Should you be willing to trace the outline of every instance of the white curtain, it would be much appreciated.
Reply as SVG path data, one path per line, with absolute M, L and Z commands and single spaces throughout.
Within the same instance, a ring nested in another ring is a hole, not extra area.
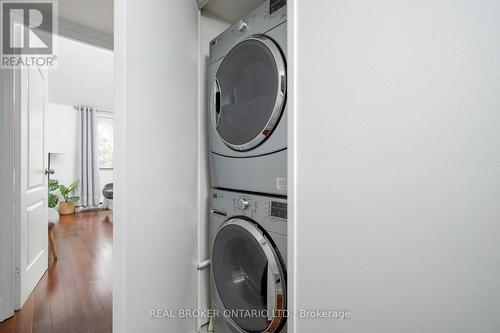
M 80 197 L 80 206 L 99 206 L 101 195 L 99 173 L 99 165 L 97 156 L 97 127 L 96 123 L 97 117 L 97 110 L 88 106 L 77 106 L 78 118 L 78 129 L 77 166 L 77 174 L 79 181 L 76 192 Z

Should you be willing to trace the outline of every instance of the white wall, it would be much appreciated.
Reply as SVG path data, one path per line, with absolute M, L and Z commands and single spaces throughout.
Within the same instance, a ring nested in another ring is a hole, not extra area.
M 49 103 L 68 105 L 72 105 L 85 104 L 94 106 L 103 110 L 113 111 L 113 52 L 109 50 L 82 43 L 68 38 L 57 36 L 57 68 L 49 71 Z
M 68 185 L 77 178 L 76 170 L 77 148 L 77 113 L 71 105 L 49 104 L 47 116 L 47 152 L 57 152 L 62 154 L 53 154 L 51 157 L 51 168 L 57 172 L 50 178 L 59 180 L 63 184 Z
M 102 189 L 106 184 L 110 183 L 113 183 L 113 170 L 111 169 L 101 169 L 99 172 L 100 177 L 100 181 L 101 187 Z M 102 190 L 101 192 L 101 202 L 103 201 Z
M 207 116 L 208 110 L 207 106 L 208 100 L 206 92 L 208 91 L 207 74 L 209 62 L 209 45 L 210 41 L 230 26 L 230 24 L 215 16 L 205 11 L 201 11 L 200 20 L 200 50 L 199 97 L 198 134 L 198 183 L 199 195 L 198 238 L 198 257 L 199 263 L 209 258 L 209 220 L 210 200 L 209 193 L 211 185 L 210 182 L 210 170 L 208 140 L 208 133 L 207 129 L 208 123 Z M 199 272 L 198 290 L 199 298 L 198 302 L 201 309 L 207 309 L 210 307 L 209 296 L 209 270 L 208 268 Z M 206 320 L 201 320 L 199 324 L 204 324 Z
M 197 232 L 198 182 L 197 177 L 198 61 L 199 57 L 198 10 L 196 1 L 174 0 L 170 1 L 156 0 L 140 1 L 126 0 L 116 2 L 115 14 L 115 178 L 113 269 L 114 273 L 113 294 L 113 329 L 117 332 L 196 332 L 196 319 L 153 319 L 148 316 L 151 309 L 197 308 Z
M 293 308 L 351 309 L 352 318 L 344 321 L 296 319 L 294 332 L 500 332 L 500 284 L 500 1 L 367 1 L 291 1 L 292 50 L 293 88 L 292 128 L 294 132 L 291 148 L 295 155 L 291 156 L 293 241 L 296 246 L 293 259 Z

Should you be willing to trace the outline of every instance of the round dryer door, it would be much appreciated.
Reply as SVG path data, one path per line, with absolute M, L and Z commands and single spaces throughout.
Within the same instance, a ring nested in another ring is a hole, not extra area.
M 242 151 L 251 149 L 257 146 L 269 136 L 277 123 L 282 112 L 285 101 L 286 84 L 285 67 L 285 62 L 277 45 L 270 39 L 264 36 L 253 36 L 235 45 L 224 58 L 220 65 L 216 74 L 215 91 L 215 123 L 216 129 L 221 139 L 226 145 L 235 150 Z
M 235 218 L 227 221 L 220 229 L 214 241 L 212 252 L 212 273 L 218 295 L 224 307 L 225 313 L 241 330 L 248 332 L 275 332 L 283 326 L 286 303 L 285 279 L 283 266 L 272 243 L 255 224 L 245 219 Z

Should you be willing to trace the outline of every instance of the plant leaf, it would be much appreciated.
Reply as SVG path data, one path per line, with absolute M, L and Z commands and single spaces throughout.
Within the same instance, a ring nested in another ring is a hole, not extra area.
M 49 193 L 48 198 L 48 207 L 51 208 L 55 208 L 57 205 L 59 201 L 59 199 L 56 194 Z
M 64 200 L 67 201 L 68 201 L 68 196 L 69 192 L 66 186 L 62 185 L 60 185 L 59 188 L 60 193 Z
M 59 184 L 58 180 L 52 179 L 50 179 L 48 183 L 48 188 L 49 192 L 57 190 L 59 188 Z
M 78 196 L 70 196 L 72 197 L 68 197 L 66 201 L 71 201 L 69 202 L 77 203 L 80 199 L 80 197 Z
M 59 184 L 59 190 L 61 194 L 61 195 L 65 195 L 69 192 L 66 186 L 65 186 L 61 184 L 60 186 Z
M 79 182 L 79 180 L 75 180 L 74 182 L 69 185 L 67 189 L 68 189 L 68 193 L 72 192 L 77 186 Z

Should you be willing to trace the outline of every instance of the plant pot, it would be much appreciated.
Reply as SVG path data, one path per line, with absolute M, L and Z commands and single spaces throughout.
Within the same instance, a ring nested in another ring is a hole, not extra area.
M 65 202 L 63 201 L 59 203 L 59 214 L 62 215 L 70 215 L 75 213 L 75 204 L 72 202 Z

